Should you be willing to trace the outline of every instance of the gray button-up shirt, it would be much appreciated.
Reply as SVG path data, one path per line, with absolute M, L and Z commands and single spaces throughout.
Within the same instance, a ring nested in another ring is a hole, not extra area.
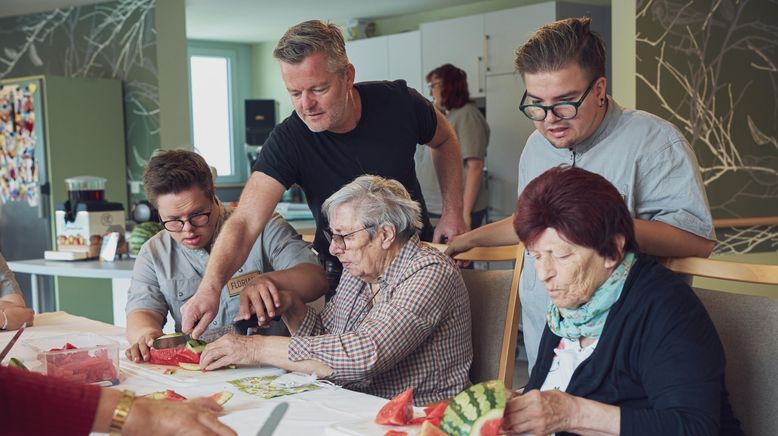
M 204 249 L 191 249 L 176 242 L 167 231 L 163 230 L 151 238 L 142 246 L 134 265 L 133 275 L 128 295 L 126 314 L 139 309 L 156 311 L 165 317 L 169 311 L 174 319 L 176 331 L 181 331 L 181 319 L 180 308 L 196 291 L 205 271 L 209 253 Z M 234 277 L 253 272 L 261 273 L 288 269 L 303 263 L 318 264 L 318 259 L 312 251 L 310 245 L 301 239 L 300 235 L 279 214 L 274 214 L 253 246 L 245 262 L 234 275 Z M 239 309 L 239 293 L 231 297 L 226 285 L 222 290 L 218 312 L 210 328 L 220 327 L 231 323 Z M 222 220 L 217 227 L 216 237 L 221 226 L 230 213 L 223 209 Z
M 4 257 L 0 253 L 0 298 L 7 295 L 18 294 L 22 293 L 13 273 L 9 268 Z

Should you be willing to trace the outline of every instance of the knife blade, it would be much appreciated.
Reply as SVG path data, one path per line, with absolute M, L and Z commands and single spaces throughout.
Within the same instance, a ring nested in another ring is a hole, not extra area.
M 210 343 L 227 334 L 234 334 L 242 336 L 248 335 L 249 329 L 258 325 L 258 320 L 255 313 L 252 317 L 246 320 L 239 320 L 225 326 L 206 330 L 198 339 L 206 343 Z M 155 339 L 152 345 L 153 348 L 157 349 L 174 348 L 184 344 L 193 338 L 188 334 L 182 334 L 176 336 L 162 337 Z M 274 320 L 280 320 L 280 317 L 275 317 Z
M 10 351 L 13 346 L 25 329 L 27 325 L 26 321 L 18 330 L 14 335 L 10 341 L 3 349 L 0 353 L 0 363 Z
M 287 410 L 289 406 L 287 402 L 284 402 L 277 404 L 271 412 L 268 418 L 257 433 L 257 436 L 272 436 L 272 435 L 276 429 Z

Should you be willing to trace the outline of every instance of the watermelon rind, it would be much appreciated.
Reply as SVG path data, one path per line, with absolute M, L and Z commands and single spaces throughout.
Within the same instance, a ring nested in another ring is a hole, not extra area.
M 199 354 L 201 354 L 207 344 L 203 341 L 195 339 L 191 339 L 186 342 L 186 347 L 193 352 Z
M 226 391 L 224 391 L 212 395 L 211 398 L 217 402 L 220 406 L 222 406 L 228 402 L 233 396 L 234 394 L 230 392 Z
M 500 380 L 493 380 L 474 385 L 459 393 L 449 404 L 440 423 L 440 428 L 448 434 L 456 436 L 469 436 L 475 423 L 485 416 L 491 416 L 495 413 L 502 417 L 506 404 L 506 389 Z
M 19 359 L 12 357 L 9 362 L 9 366 L 24 370 L 29 371 L 28 369 Z
M 180 362 L 179 361 L 178 366 L 185 370 L 192 371 L 201 371 L 202 369 L 199 364 L 190 363 L 184 362 Z

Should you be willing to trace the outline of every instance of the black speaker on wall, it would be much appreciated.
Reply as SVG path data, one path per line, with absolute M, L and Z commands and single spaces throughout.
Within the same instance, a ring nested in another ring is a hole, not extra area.
M 261 145 L 265 142 L 276 123 L 275 118 L 275 100 L 251 99 L 246 99 L 245 105 L 246 142 L 250 145 Z

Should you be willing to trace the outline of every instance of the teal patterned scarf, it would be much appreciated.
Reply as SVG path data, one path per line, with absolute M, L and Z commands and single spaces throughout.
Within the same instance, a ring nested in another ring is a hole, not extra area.
M 635 254 L 629 251 L 622 261 L 611 274 L 605 282 L 597 288 L 588 302 L 576 309 L 557 308 L 552 302 L 548 305 L 547 322 L 551 330 L 555 335 L 572 340 L 578 340 L 581 336 L 591 338 L 599 338 L 601 334 L 610 309 L 620 296 L 631 267 L 635 261 Z

